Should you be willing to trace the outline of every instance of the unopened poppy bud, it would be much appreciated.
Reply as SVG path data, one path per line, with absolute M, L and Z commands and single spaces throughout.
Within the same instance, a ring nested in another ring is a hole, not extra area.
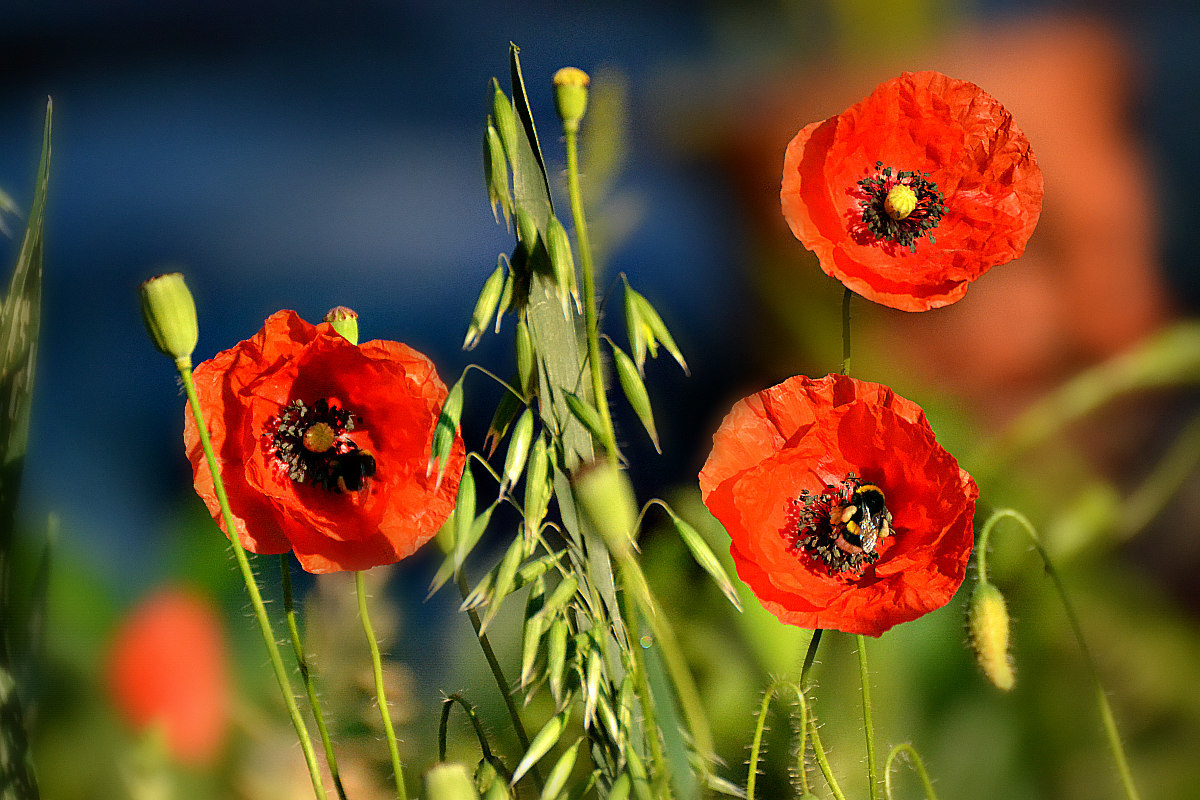
M 458 763 L 440 763 L 429 769 L 423 776 L 424 796 L 428 800 L 479 800 L 479 795 L 465 766 Z
M 619 555 L 627 553 L 631 547 L 637 512 L 633 490 L 627 474 L 612 461 L 600 460 L 581 467 L 572 477 L 572 484 L 577 502 L 588 522 L 603 538 L 610 550 Z
M 334 330 L 353 344 L 357 345 L 359 340 L 359 333 L 357 320 L 358 316 L 356 312 L 345 306 L 336 306 L 328 311 L 322 320 L 331 324 Z
M 884 207 L 887 214 L 894 220 L 898 221 L 903 220 L 910 216 L 916 208 L 918 200 L 916 193 L 909 186 L 902 184 L 896 184 L 889 191 L 885 198 Z
M 195 303 L 181 273 L 167 273 L 148 279 L 139 288 L 143 318 L 148 332 L 154 344 L 159 351 L 173 358 L 179 367 L 191 367 L 191 355 L 198 343 L 198 330 Z
M 586 110 L 590 77 L 582 70 L 572 67 L 564 67 L 556 72 L 553 78 L 556 108 L 563 123 L 564 130 L 568 132 L 577 132 L 580 121 Z
M 968 621 L 972 643 L 979 664 L 983 672 L 994 685 L 1005 691 L 1011 690 L 1015 682 L 1015 675 L 1008 652 L 1009 630 L 1009 618 L 1003 594 L 992 584 L 981 580 L 973 590 L 968 610 Z

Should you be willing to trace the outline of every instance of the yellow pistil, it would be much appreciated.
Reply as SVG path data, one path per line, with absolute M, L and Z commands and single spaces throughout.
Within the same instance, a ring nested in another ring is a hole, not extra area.
M 884 208 L 886 212 L 892 219 L 897 221 L 904 220 L 913 213 L 917 205 L 917 195 L 909 186 L 902 184 L 897 184 L 889 190 L 884 202 Z
M 318 422 L 307 428 L 303 435 L 302 441 L 305 448 L 312 453 L 323 453 L 327 451 L 333 446 L 336 436 L 335 432 L 329 424 L 322 422 Z

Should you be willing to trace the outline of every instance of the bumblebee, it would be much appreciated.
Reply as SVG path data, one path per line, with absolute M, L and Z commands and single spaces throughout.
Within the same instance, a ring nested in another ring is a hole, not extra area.
M 367 487 L 377 468 L 376 461 L 370 451 L 355 449 L 333 457 L 329 461 L 329 471 L 335 479 L 337 490 L 342 493 L 351 492 L 357 492 Z
M 855 488 L 847 504 L 842 507 L 840 512 L 831 515 L 837 537 L 836 544 L 843 552 L 873 554 L 879 538 L 891 535 L 892 516 L 886 505 L 884 491 L 874 484 L 858 484 Z

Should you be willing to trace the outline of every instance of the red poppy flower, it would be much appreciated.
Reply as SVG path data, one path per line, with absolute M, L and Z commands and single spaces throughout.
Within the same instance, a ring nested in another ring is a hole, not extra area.
M 729 533 L 737 573 L 769 610 L 788 624 L 878 636 L 890 628 L 945 605 L 963 581 L 973 541 L 972 525 L 977 489 L 973 480 L 937 442 L 921 408 L 883 386 L 835 374 L 816 380 L 799 376 L 737 402 L 715 435 L 713 449 L 699 476 L 704 502 Z
M 786 149 L 781 196 L 784 216 L 797 238 L 817 255 L 822 269 L 853 291 L 873 301 L 902 310 L 921 311 L 953 303 L 963 296 L 969 283 L 990 269 L 1020 256 L 1039 219 L 1043 194 L 1043 178 L 1026 137 L 999 102 L 975 85 L 934 72 L 905 73 L 880 85 L 869 97 L 839 115 L 804 127 Z
M 435 534 L 452 510 L 466 453 L 461 438 L 456 439 L 440 488 L 426 470 L 435 423 L 448 392 L 428 358 L 404 344 L 382 340 L 353 345 L 326 323 L 314 327 L 289 310 L 272 315 L 257 335 L 195 367 L 194 378 L 241 544 L 254 553 L 294 552 L 303 568 L 314 573 L 361 569 L 392 563 L 409 555 Z M 224 528 L 219 505 L 191 412 L 185 414 L 185 445 L 193 466 L 195 486 L 216 521 Z
M 109 663 L 109 683 L 115 705 L 139 731 L 153 725 L 163 725 L 168 749 L 181 763 L 196 765 L 209 764 L 219 753 L 229 719 L 230 696 L 226 646 L 220 621 L 209 603 L 191 592 L 169 588 L 144 599 L 123 623 L 114 640 Z

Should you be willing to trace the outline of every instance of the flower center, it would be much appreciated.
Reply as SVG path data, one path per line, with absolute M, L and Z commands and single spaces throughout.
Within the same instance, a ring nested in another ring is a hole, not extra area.
M 357 491 L 365 487 L 376 471 L 376 462 L 372 454 L 362 449 L 348 436 L 358 421 L 353 413 L 322 397 L 310 406 L 300 399 L 293 400 L 277 415 L 268 420 L 263 435 L 265 445 L 281 471 L 294 482 L 318 487 L 336 493 Z
M 876 174 L 857 182 L 863 193 L 861 203 L 863 223 L 877 241 L 886 240 L 908 248 L 915 253 L 917 240 L 926 236 L 932 244 L 935 240 L 933 232 L 947 211 L 944 195 L 929 178 L 930 174 L 911 171 L 900 171 L 893 174 L 893 170 L 876 161 Z
M 827 567 L 831 574 L 850 573 L 856 576 L 861 575 L 866 566 L 878 560 L 877 546 L 880 539 L 894 535 L 891 525 L 892 516 L 886 505 L 884 493 L 878 486 L 861 482 L 852 471 L 839 485 L 827 485 L 823 491 L 815 494 L 806 489 L 791 501 L 788 523 L 784 530 L 785 537 L 796 550 L 801 551 Z

